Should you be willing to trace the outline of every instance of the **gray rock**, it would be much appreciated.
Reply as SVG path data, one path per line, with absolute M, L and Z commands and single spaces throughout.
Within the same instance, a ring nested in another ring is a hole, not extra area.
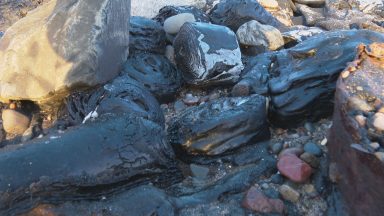
M 202 180 L 206 178 L 209 172 L 209 168 L 207 168 L 207 167 L 194 164 L 190 164 L 190 168 L 192 173 L 194 177 L 200 180 Z
M 13 134 L 21 135 L 28 129 L 30 122 L 30 118 L 27 116 L 17 111 L 9 109 L 6 109 L 2 111 L 2 122 L 4 130 L 8 133 Z
M 265 50 L 276 50 L 284 45 L 284 41 L 282 36 L 279 30 L 272 26 L 260 24 L 258 21 L 253 20 L 246 23 L 239 27 L 236 34 L 240 43 L 241 44 L 247 46 L 252 46 L 261 47 Z
M 30 100 L 43 102 L 54 99 L 61 100 L 72 90 L 82 87 L 92 87 L 106 82 L 114 78 L 119 72 L 120 67 L 128 55 L 130 4 L 130 0 L 53 0 L 33 11 L 9 28 L 0 42 L 0 100 L 5 101 L 10 99 L 21 100 Z
M 312 8 L 306 5 L 302 4 L 296 4 L 297 9 L 302 13 L 305 19 L 305 21 L 306 25 L 311 26 L 315 25 L 319 20 L 321 20 L 325 19 L 324 15 L 322 13 L 322 9 L 320 9 Z
M 164 29 L 166 33 L 171 34 L 177 34 L 179 31 L 182 25 L 187 22 L 194 22 L 195 20 L 195 18 L 193 14 L 189 13 L 183 13 L 167 18 L 164 23 Z
M 187 83 L 197 85 L 210 85 L 230 83 L 236 82 L 238 79 L 243 66 L 241 59 L 241 52 L 235 34 L 227 27 L 204 23 L 192 22 L 194 23 L 186 23 L 183 25 L 174 41 L 174 45 L 176 56 L 175 56 L 178 68 L 182 71 L 183 78 Z

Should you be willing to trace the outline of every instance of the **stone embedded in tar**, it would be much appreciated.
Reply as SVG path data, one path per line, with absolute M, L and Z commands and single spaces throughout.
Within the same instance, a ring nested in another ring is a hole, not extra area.
M 130 52 L 130 56 L 132 56 L 136 53 L 143 52 L 147 52 L 160 54 L 164 54 L 166 45 L 166 35 L 164 30 L 162 26 L 157 22 L 147 18 L 135 16 L 132 16 L 130 22 L 130 30 L 129 28 L 130 36 L 129 46 Z
M 140 53 L 130 57 L 124 65 L 123 72 L 133 79 L 137 81 L 146 87 L 161 103 L 166 102 L 172 101 L 175 97 L 176 93 L 182 85 L 182 77 L 180 72 L 165 56 L 156 54 L 146 53 Z
M 241 147 L 259 142 L 269 138 L 270 134 L 266 117 L 265 100 L 264 96 L 255 95 L 247 97 L 235 97 L 221 98 L 207 102 L 198 106 L 192 106 L 183 111 L 176 116 L 169 125 L 168 130 L 168 139 L 175 149 L 192 156 L 191 159 L 196 155 L 212 155 L 210 156 L 220 155 L 226 152 L 230 152 Z M 188 159 L 184 157 L 180 159 Z
M 306 163 L 296 156 L 291 154 L 285 154 L 279 158 L 277 165 L 277 167 L 281 174 L 283 175 L 292 181 L 298 183 L 302 183 L 309 179 L 312 173 L 312 168 Z
M 241 53 L 235 33 L 228 28 L 227 27 L 204 23 L 192 22 L 194 23 L 185 23 L 182 27 L 174 40 L 175 56 L 178 68 L 182 71 L 182 74 L 185 81 L 190 84 L 203 86 L 228 84 L 236 82 L 239 78 L 240 73 L 243 68 L 243 65 L 241 59 Z
M 210 12 L 209 16 L 210 15 L 212 23 L 226 26 L 230 28 L 235 31 L 243 24 L 251 20 L 255 20 L 261 23 L 273 26 L 281 30 L 285 28 L 285 26 L 267 11 L 255 0 L 239 0 L 235 1 L 229 0 L 224 1 L 220 1 Z

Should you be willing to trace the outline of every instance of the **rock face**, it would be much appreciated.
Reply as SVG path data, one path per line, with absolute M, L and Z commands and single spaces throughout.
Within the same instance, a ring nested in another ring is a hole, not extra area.
M 348 62 L 352 61 L 355 55 L 357 46 L 361 43 L 370 43 L 374 41 L 384 41 L 384 36 L 379 33 L 365 30 L 353 31 L 355 30 L 348 31 L 330 32 L 314 36 L 304 41 L 298 45 L 290 49 L 279 52 L 275 57 L 274 66 L 270 69 L 269 91 L 271 95 L 270 111 L 270 120 L 274 123 L 281 126 L 287 126 L 302 122 L 304 120 L 315 120 L 330 114 L 333 108 L 332 100 L 334 96 L 336 81 L 338 76 Z
M 177 117 L 170 125 L 168 129 L 169 140 L 175 149 L 190 155 L 218 155 L 245 145 L 266 139 L 270 135 L 266 119 L 266 101 L 264 97 L 258 95 L 254 95 L 249 97 L 227 98 L 223 98 L 200 105 L 200 106 L 188 108 Z
M 147 54 L 137 54 L 129 59 L 124 65 L 124 71 L 128 76 L 142 84 L 161 102 L 168 102 L 172 100 L 182 84 L 182 79 L 181 74 L 169 60 L 165 57 L 161 55 Z
M 361 45 L 358 50 L 356 59 L 342 72 L 342 76 L 338 79 L 335 98 L 335 106 L 332 127 L 330 131 L 329 146 L 330 157 L 331 161 L 336 163 L 340 176 L 339 187 L 349 207 L 350 215 L 381 215 L 384 210 L 384 206 L 380 203 L 384 198 L 384 193 L 383 188 L 378 186 L 384 184 L 384 162 L 377 157 L 383 154 L 382 148 L 372 148 L 372 142 L 378 142 L 382 147 L 384 143 L 384 137 L 383 132 L 374 127 L 374 119 L 382 106 L 384 101 L 382 80 L 384 79 L 384 43 L 379 44 Z M 363 110 L 349 102 L 351 97 L 358 97 L 362 100 L 375 108 L 371 110 Z M 364 115 L 367 119 L 367 124 L 361 127 L 356 119 L 356 115 Z
M 210 19 L 208 15 L 207 15 L 201 10 L 200 9 L 193 6 L 165 6 L 159 10 L 159 12 L 154 19 L 162 24 L 164 24 L 164 22 L 167 18 L 180 14 L 184 13 L 188 13 L 193 14 L 194 17 L 197 22 L 202 22 L 209 23 Z
M 273 26 L 281 30 L 284 29 L 285 26 L 281 23 L 261 6 L 256 0 L 239 0 L 235 1 L 231 0 L 222 0 L 211 10 L 210 15 L 211 20 L 213 24 L 223 25 L 228 27 L 235 31 L 242 25 L 248 21 L 255 20 L 261 23 Z
M 284 41 L 282 36 L 279 30 L 271 26 L 267 25 L 263 25 L 256 21 L 252 20 L 240 26 L 236 33 L 236 34 L 241 45 L 249 47 L 253 47 L 258 48 L 262 51 L 271 50 L 276 50 L 280 48 L 284 45 Z
M 238 79 L 243 66 L 241 59 L 241 52 L 235 34 L 227 27 L 204 23 L 193 22 L 195 23 L 187 23 L 183 25 L 174 41 L 174 45 L 176 56 L 177 67 L 182 71 L 183 78 L 187 83 L 197 85 L 210 85 L 232 83 Z
M 140 83 L 132 79 L 127 75 L 123 75 L 118 77 L 111 82 L 93 92 L 89 93 L 84 92 L 71 95 L 67 101 L 67 108 L 68 116 L 71 122 L 70 123 L 75 125 L 78 124 L 83 123 L 93 115 L 101 115 L 109 113 L 116 113 L 120 114 L 127 113 L 131 113 L 141 117 L 155 122 L 161 126 L 164 126 L 164 116 L 159 104 L 152 94 Z
M 0 180 L 0 214 L 5 215 L 15 215 L 19 211 L 48 200 L 64 200 L 94 198 L 99 195 L 118 189 L 117 185 L 128 187 L 151 180 L 155 183 L 160 183 L 160 179 L 156 180 L 158 175 L 171 170 L 173 153 L 165 141 L 165 134 L 162 127 L 153 122 L 131 114 L 122 115 L 105 115 L 92 122 L 88 122 L 83 126 L 70 129 L 64 133 L 52 134 L 44 138 L 11 147 L 0 152 L 0 167 L 1 171 Z M 115 185 L 109 188 L 108 185 Z M 171 179 L 175 177 L 167 176 Z
M 130 29 L 129 48 L 130 56 L 132 56 L 136 53 L 143 52 L 147 52 L 161 54 L 165 54 L 166 41 L 166 37 L 165 32 L 162 26 L 157 22 L 147 18 L 134 16 L 130 20 Z
M 62 99 L 71 90 L 81 87 L 90 87 L 107 82 L 117 75 L 122 64 L 127 57 L 128 51 L 130 0 L 88 0 L 84 1 L 76 0 L 53 0 L 31 12 L 28 16 L 9 28 L 0 42 L 0 100 L 6 100 L 11 99 L 40 101 L 56 99 Z

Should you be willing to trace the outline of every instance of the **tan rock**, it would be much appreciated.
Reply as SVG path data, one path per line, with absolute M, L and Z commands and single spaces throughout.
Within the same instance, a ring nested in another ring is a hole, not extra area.
M 2 113 L 3 127 L 6 132 L 12 134 L 22 135 L 28 128 L 30 124 L 30 118 L 27 116 L 17 111 L 9 109 L 5 109 Z
M 27 16 L 10 27 L 0 41 L 0 100 L 5 101 L 9 99 L 41 101 L 55 98 L 62 99 L 70 90 L 82 87 L 92 87 L 107 82 L 115 77 L 120 72 L 120 68 L 126 59 L 128 54 L 129 21 L 130 1 L 124 0 L 52 0 L 35 10 L 29 12 Z

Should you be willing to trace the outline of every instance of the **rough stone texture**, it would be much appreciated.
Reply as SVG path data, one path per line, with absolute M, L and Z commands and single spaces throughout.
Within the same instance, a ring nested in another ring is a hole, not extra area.
M 321 20 L 325 19 L 324 15 L 322 13 L 322 7 L 321 9 L 317 9 L 309 7 L 309 6 L 301 4 L 295 4 L 297 8 L 304 17 L 306 25 L 311 26 L 315 25 L 319 20 Z
M 355 61 L 344 70 L 349 72 L 349 76 L 340 77 L 337 84 L 335 99 L 335 106 L 332 127 L 330 131 L 329 146 L 330 160 L 336 163 L 340 176 L 340 180 L 338 185 L 349 207 L 349 211 L 351 216 L 366 215 L 381 215 L 384 211 L 384 207 L 381 201 L 384 200 L 384 193 L 383 188 L 378 185 L 384 185 L 384 166 L 382 161 L 375 157 L 374 152 L 369 148 L 372 141 L 375 140 L 383 145 L 383 133 L 376 133 L 369 124 L 361 128 L 355 118 L 355 114 L 361 114 L 368 117 L 373 115 L 375 110 L 365 112 L 358 109 L 358 107 L 352 106 L 348 103 L 348 99 L 353 96 L 358 96 L 372 105 L 377 99 L 384 102 L 382 81 L 384 78 L 384 44 L 369 46 L 360 45 Z M 357 90 L 357 86 L 363 87 L 363 90 Z
M 181 73 L 176 68 L 166 57 L 161 55 L 147 54 L 138 54 L 131 57 L 124 65 L 123 72 L 133 79 L 144 85 L 160 102 L 167 102 L 172 101 L 182 84 L 182 80 Z
M 205 14 L 202 10 L 193 6 L 166 6 L 162 8 L 161 8 L 159 12 L 154 19 L 164 25 L 164 21 L 168 18 L 182 13 L 188 13 L 193 14 L 196 21 L 199 22 L 205 22 L 209 24 L 210 20 L 209 16 Z
M 109 83 L 92 92 L 83 92 L 72 94 L 67 100 L 67 110 L 70 123 L 75 125 L 82 123 L 93 114 L 100 115 L 110 113 L 117 113 L 121 114 L 126 113 L 130 113 L 152 121 L 162 126 L 164 126 L 165 121 L 163 113 L 157 100 L 143 85 L 129 77 L 128 75 L 121 75 Z
M 291 154 L 285 154 L 279 158 L 279 160 L 277 164 L 278 170 L 279 170 L 281 174 L 288 178 L 292 181 L 298 183 L 302 183 L 306 181 L 310 176 L 312 173 L 312 168 L 306 163 L 296 156 Z
M 231 0 L 222 0 L 210 11 L 210 15 L 212 23 L 226 26 L 230 28 L 235 31 L 243 24 L 251 20 L 255 20 L 261 23 L 273 26 L 281 30 L 282 30 L 286 27 L 274 17 L 267 11 L 255 0 L 239 0 L 235 1 Z
M 0 150 L 0 215 L 17 215 L 17 211 L 24 211 L 30 207 L 48 200 L 54 200 L 59 201 L 75 199 L 94 199 L 122 187 L 135 186 L 141 183 L 149 181 L 160 184 L 159 174 L 168 181 L 178 177 L 173 173 L 169 176 L 163 172 L 174 172 L 172 163 L 173 151 L 165 141 L 165 134 L 163 128 L 151 121 L 129 114 L 121 115 L 106 115 L 99 117 L 96 121 L 90 122 L 80 127 L 75 127 L 63 133 L 56 133 L 37 140 L 13 146 L 6 147 Z
M 260 190 L 254 187 L 251 187 L 246 193 L 246 194 L 243 200 L 242 204 L 244 207 L 257 212 L 260 213 L 276 213 L 283 214 L 284 208 L 284 203 L 279 199 L 270 199 L 263 194 Z
M 127 57 L 128 49 L 130 6 L 130 1 L 124 0 L 90 0 L 86 1 L 72 0 L 53 0 L 29 13 L 27 17 L 19 21 L 7 30 L 0 43 L 0 100 L 13 99 L 19 100 L 24 99 L 39 101 L 57 99 L 62 99 L 71 90 L 81 87 L 90 87 L 107 82 L 115 77 L 118 73 L 121 65 Z
M 252 46 L 259 47 L 263 50 L 276 50 L 280 48 L 284 45 L 284 41 L 280 31 L 272 26 L 260 24 L 258 21 L 252 20 L 240 26 L 236 33 L 240 44 L 246 46 Z
M 199 154 L 206 155 L 218 155 L 233 150 L 242 146 L 269 138 L 270 135 L 266 120 L 266 115 L 265 98 L 258 95 L 254 95 L 249 97 L 227 98 L 222 98 L 208 102 L 199 106 L 189 108 L 182 112 L 170 125 L 168 130 L 169 139 L 174 148 L 180 151 L 179 157 L 184 152 L 190 155 L 195 155 Z
M 132 11 L 131 9 L 132 16 L 142 16 L 148 18 L 152 18 L 156 16 L 158 14 L 159 10 L 166 6 L 186 6 L 184 5 L 194 6 L 198 8 L 204 8 L 206 4 L 206 0 L 155 0 L 157 1 L 149 0 L 132 0 Z
M 174 45 L 176 56 L 177 67 L 182 71 L 183 78 L 187 83 L 197 85 L 211 85 L 232 83 L 238 80 L 240 72 L 243 68 L 240 49 L 235 34 L 227 27 L 204 23 L 193 22 L 195 23 L 187 23 L 183 25 L 174 41 Z
M 314 36 L 306 40 L 292 48 L 278 52 L 273 62 L 275 66 L 270 69 L 269 91 L 271 95 L 270 112 L 270 120 L 275 124 L 282 126 L 291 126 L 306 120 L 315 120 L 327 115 L 331 114 L 333 107 L 332 101 L 336 85 L 336 81 L 340 73 L 345 67 L 347 63 L 353 60 L 356 52 L 356 47 L 361 43 L 370 43 L 374 41 L 384 41 L 384 35 L 379 33 L 365 30 L 349 30 L 351 31 L 327 32 Z
M 165 20 L 163 26 L 164 24 L 164 29 L 166 33 L 171 34 L 177 34 L 179 31 L 182 25 L 187 22 L 192 22 L 196 21 L 194 15 L 190 13 L 182 13 L 170 17 Z
M 27 116 L 17 111 L 9 109 L 6 109 L 2 111 L 2 125 L 6 133 L 21 135 L 28 129 L 30 122 L 30 118 Z
M 139 52 L 148 52 L 153 53 L 164 54 L 166 45 L 166 37 L 165 32 L 162 26 L 157 22 L 143 17 L 133 16 L 130 20 L 130 28 L 129 33 L 130 31 L 129 46 L 130 56 L 132 56 Z

